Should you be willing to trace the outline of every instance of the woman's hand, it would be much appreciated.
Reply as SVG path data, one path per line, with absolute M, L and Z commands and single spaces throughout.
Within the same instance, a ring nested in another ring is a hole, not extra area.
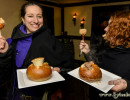
M 81 51 L 86 54 L 87 53 L 90 51 L 88 44 L 84 42 L 86 41 L 82 40 L 81 41 L 79 46 L 80 50 Z
M 59 67 L 55 67 L 51 70 L 55 71 L 60 72 L 60 68 Z
M 0 35 L 0 53 L 5 53 L 8 49 L 8 44 L 6 40 L 3 36 Z
M 109 85 L 115 85 L 111 90 L 115 92 L 119 92 L 125 90 L 127 87 L 127 82 L 123 79 L 116 79 L 118 80 L 109 81 Z

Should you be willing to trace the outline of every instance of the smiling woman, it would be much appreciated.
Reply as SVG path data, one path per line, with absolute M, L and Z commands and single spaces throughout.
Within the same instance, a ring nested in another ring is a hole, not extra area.
M 34 5 L 30 6 L 27 6 L 25 11 L 25 15 L 20 17 L 22 17 L 22 20 L 27 29 L 27 32 L 28 34 L 33 32 L 40 28 L 43 24 L 43 19 L 42 10 L 39 6 Z
M 43 11 L 42 7 L 38 4 L 33 2 L 29 2 L 25 4 L 24 4 L 21 9 L 21 16 L 22 22 L 14 28 L 13 32 L 12 33 L 12 37 L 7 40 L 7 43 L 3 36 L 0 36 L 0 46 L 2 47 L 2 51 L 0 48 L 0 81 L 1 79 L 0 84 L 1 84 L 6 81 L 11 80 L 11 88 L 9 92 L 9 100 L 11 100 L 13 96 L 14 100 L 22 100 L 26 100 L 27 97 L 31 98 L 34 100 L 42 100 L 44 93 L 48 95 L 48 91 L 55 90 L 61 86 L 59 85 L 53 84 L 53 87 L 49 85 L 39 86 L 29 88 L 19 89 L 18 89 L 16 76 L 17 77 L 16 73 L 15 73 L 17 69 L 27 68 L 31 63 L 32 59 L 36 58 L 41 57 L 45 58 L 45 62 L 48 62 L 49 66 L 53 66 L 53 71 L 58 71 L 56 72 L 64 73 L 65 71 L 69 71 L 73 65 L 72 60 L 72 56 L 66 48 L 58 41 L 47 27 L 43 22 Z

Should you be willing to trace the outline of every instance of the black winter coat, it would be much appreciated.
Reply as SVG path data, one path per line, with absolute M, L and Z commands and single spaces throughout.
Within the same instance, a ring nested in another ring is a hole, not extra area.
M 91 51 L 86 55 L 85 56 L 85 57 L 87 61 L 91 61 L 91 60 L 95 62 L 100 67 L 108 71 L 120 76 L 127 81 L 127 88 L 126 90 L 121 92 L 122 94 L 126 94 L 126 96 L 128 92 L 129 96 L 127 97 L 122 98 L 119 96 L 116 100 L 125 100 L 129 100 L 130 98 L 130 73 L 129 75 L 130 69 L 130 48 L 123 48 L 119 47 L 113 48 L 109 48 L 107 45 L 106 48 L 101 50 L 101 49 L 99 50 L 98 48 L 98 51 L 92 48 L 91 47 Z M 90 87 L 90 97 L 91 99 L 89 100 L 114 100 L 116 99 L 113 98 L 115 97 L 100 97 L 99 94 L 102 93 L 102 92 L 92 87 Z M 114 94 L 111 91 L 107 93 Z
M 24 60 L 23 64 L 21 68 L 24 66 L 27 68 L 29 64 L 30 64 L 32 59 L 39 57 L 44 57 L 46 62 L 50 63 L 48 64 L 54 67 L 60 67 L 61 69 L 61 73 L 67 71 L 73 67 L 73 60 L 72 56 L 69 52 L 64 46 L 61 42 L 60 42 L 52 35 L 50 30 L 45 26 L 43 25 L 42 27 L 33 33 L 32 39 L 32 43 L 26 56 Z M 10 45 L 9 49 L 6 53 L 2 54 L 0 54 L 0 84 L 4 84 L 2 83 L 9 81 L 7 80 L 11 80 L 11 86 L 9 98 L 10 100 L 12 97 L 12 88 L 14 83 L 13 83 L 15 72 L 16 74 L 16 68 L 17 70 L 15 63 L 16 48 L 17 40 L 22 39 L 20 38 L 25 38 L 31 35 L 22 33 L 20 29 L 19 29 L 22 24 L 22 23 L 18 25 L 14 28 L 11 38 L 12 38 L 12 43 Z

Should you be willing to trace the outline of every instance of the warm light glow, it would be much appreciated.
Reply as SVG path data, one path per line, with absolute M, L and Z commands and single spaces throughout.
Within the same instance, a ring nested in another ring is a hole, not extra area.
M 82 24 L 84 24 L 84 21 L 79 22 Z
M 74 24 L 75 27 L 76 23 L 76 12 L 73 16 L 73 19 L 72 20 Z
M 83 18 L 80 23 L 83 24 L 85 23 L 85 19 Z
M 76 12 L 73 16 L 73 18 L 76 18 Z
M 80 27 L 83 28 L 84 28 L 85 19 L 83 18 L 80 23 Z

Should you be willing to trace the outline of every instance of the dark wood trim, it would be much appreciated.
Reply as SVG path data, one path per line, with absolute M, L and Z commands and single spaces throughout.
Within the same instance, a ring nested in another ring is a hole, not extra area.
M 60 4 L 49 1 L 45 1 L 35 0 L 25 0 L 28 1 L 33 1 L 38 3 L 47 5 L 51 6 L 62 7 L 62 5 Z
M 28 1 L 33 1 L 43 4 L 51 6 L 62 7 L 60 8 L 65 7 L 69 7 L 76 6 L 89 5 L 96 4 L 109 3 L 121 2 L 125 2 L 130 0 L 99 0 L 93 1 L 95 0 L 86 2 L 70 3 L 62 4 L 49 1 L 45 1 L 35 0 L 25 0 Z
M 61 39 L 66 39 L 64 38 L 70 39 L 74 39 L 81 40 L 83 38 L 81 36 L 77 36 L 69 35 L 65 36 L 63 35 L 59 35 L 61 36 L 56 36 L 56 38 Z M 92 37 L 85 36 L 85 40 L 90 40 L 91 38 Z
M 64 32 L 64 7 L 61 7 L 61 32 Z
M 66 7 L 79 6 L 86 5 L 90 5 L 97 4 L 110 3 L 121 2 L 130 1 L 128 0 L 99 0 L 95 1 L 83 2 L 76 3 L 64 4 L 61 6 Z

